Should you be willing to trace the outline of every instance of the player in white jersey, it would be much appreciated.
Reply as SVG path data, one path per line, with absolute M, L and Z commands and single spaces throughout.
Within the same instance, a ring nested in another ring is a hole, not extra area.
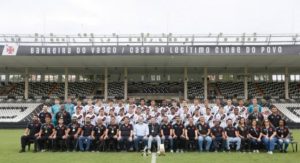
M 211 113 L 215 115 L 216 114 L 217 114 L 219 110 L 222 106 L 221 107 L 221 103 L 220 99 L 216 99 L 216 105 L 214 106 L 213 107 L 211 111 Z
M 89 117 L 92 125 L 96 125 L 97 119 L 97 117 L 95 113 L 94 115 L 94 110 L 92 106 L 87 110 L 85 117 L 85 118 Z
M 87 103 L 88 104 L 84 106 L 83 112 L 86 112 L 84 113 L 88 112 L 88 110 L 92 107 L 94 111 L 94 107 L 92 99 L 88 99 Z
M 225 114 L 230 115 L 233 111 L 235 107 L 236 106 L 232 105 L 232 102 L 229 98 L 227 101 L 227 105 L 224 106 L 224 110 Z
M 219 125 L 223 128 L 225 128 L 227 125 L 226 120 L 227 122 L 227 114 L 225 112 L 223 107 L 220 107 L 218 113 L 214 115 L 214 119 L 217 120 L 218 120 L 222 123 Z
M 244 101 L 243 100 L 239 100 L 239 103 L 237 107 L 239 110 L 241 116 L 247 118 L 248 116 L 248 112 L 247 107 L 244 106 Z
M 208 106 L 206 109 L 206 113 L 204 114 L 205 122 L 206 123 L 211 127 L 215 126 L 214 125 L 213 120 L 214 120 L 214 116 L 215 115 L 211 114 L 211 110 Z
M 77 122 L 81 125 L 83 125 L 84 116 L 81 112 L 82 108 L 82 106 L 78 106 L 78 108 L 77 106 L 75 112 L 72 116 L 72 117 L 75 116 L 76 116 L 77 120 Z

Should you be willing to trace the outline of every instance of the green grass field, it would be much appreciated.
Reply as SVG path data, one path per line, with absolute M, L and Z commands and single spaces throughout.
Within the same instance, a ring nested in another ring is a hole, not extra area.
M 29 152 L 23 153 L 18 153 L 20 146 L 20 136 L 23 132 L 23 130 L 0 130 L 0 163 L 64 163 L 68 162 L 73 163 L 79 163 L 83 162 L 90 163 L 98 163 L 102 162 L 109 163 L 151 163 L 151 156 L 144 157 L 139 153 L 132 152 L 120 153 L 95 152 L 85 153 L 76 152 L 70 153 L 64 152 L 60 152 L 52 153 L 54 152 L 36 153 Z M 229 163 L 245 163 L 249 162 L 254 163 L 293 163 L 298 162 L 300 158 L 300 154 L 295 152 L 295 153 L 292 152 L 290 146 L 288 154 L 276 153 L 270 155 L 263 153 L 255 154 L 251 153 L 202 153 L 194 152 L 179 154 L 173 153 L 175 154 L 168 153 L 164 156 L 158 156 L 156 160 L 157 163 L 180 163 L 211 162 L 218 163 L 216 162 Z M 294 130 L 293 134 L 296 140 L 300 140 L 300 130 Z

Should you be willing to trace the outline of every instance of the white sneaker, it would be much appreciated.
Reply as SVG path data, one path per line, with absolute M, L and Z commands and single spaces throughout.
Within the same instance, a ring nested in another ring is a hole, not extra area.
M 183 149 L 181 149 L 181 153 L 184 153 Z
M 176 153 L 179 153 L 179 149 L 178 150 L 177 148 Z
M 170 150 L 171 153 L 173 153 L 173 150 Z
M 256 150 L 253 150 L 253 153 L 256 153 Z
M 160 151 L 157 151 L 157 155 L 160 155 Z
M 256 150 L 256 153 L 260 153 L 259 150 Z
M 151 150 L 148 150 L 148 154 L 151 154 Z
M 274 153 L 271 151 L 269 151 L 268 154 L 272 155 Z

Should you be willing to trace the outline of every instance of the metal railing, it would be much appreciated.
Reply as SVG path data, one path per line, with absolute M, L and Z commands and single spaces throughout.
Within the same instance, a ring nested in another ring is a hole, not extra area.
M 161 45 L 165 46 L 172 45 L 300 45 L 300 34 L 255 34 L 257 33 L 249 34 L 244 33 L 242 34 L 193 34 L 188 35 L 180 34 L 151 34 L 147 33 L 122 35 L 115 34 L 107 35 L 97 35 L 92 33 L 88 34 L 86 33 L 74 35 L 58 35 L 51 33 L 46 35 L 36 34 L 0 34 L 0 45 L 4 45 L 8 43 L 17 43 L 18 45 L 45 46 L 53 45 L 54 46 L 64 46 L 81 45 L 88 46 L 111 45 L 144 45 L 142 46 L 151 45 Z

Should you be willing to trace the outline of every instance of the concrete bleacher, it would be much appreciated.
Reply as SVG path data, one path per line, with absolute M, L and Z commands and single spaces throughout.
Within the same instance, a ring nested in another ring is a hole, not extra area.
M 300 116 L 294 113 L 293 112 L 294 109 L 300 109 L 300 103 L 274 103 L 274 105 L 278 108 L 280 112 L 286 116 L 289 120 L 296 123 L 300 123 Z
M 41 103 L 0 103 L 0 122 L 19 122 L 35 111 L 40 104 Z

